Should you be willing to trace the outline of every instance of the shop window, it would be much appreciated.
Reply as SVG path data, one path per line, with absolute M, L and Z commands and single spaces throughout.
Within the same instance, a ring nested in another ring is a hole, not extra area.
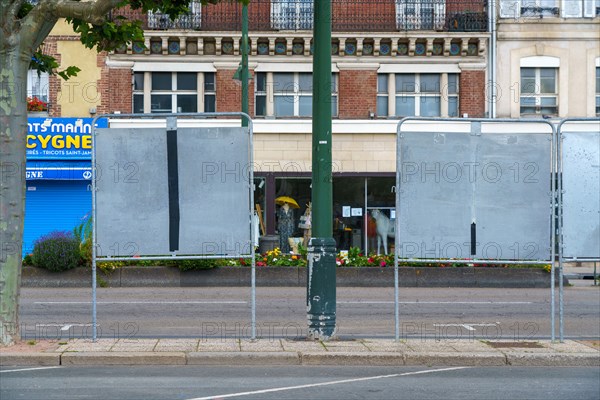
M 540 68 L 522 67 L 520 73 L 521 82 L 520 83 L 520 115 L 558 115 L 558 95 L 557 90 L 558 86 L 557 82 L 558 68 L 546 67 Z
M 458 74 L 419 73 L 413 74 L 398 74 L 378 74 L 378 87 L 377 106 L 378 116 L 403 117 L 411 116 L 432 117 L 458 117 L 458 99 L 459 95 Z
M 312 94 L 313 84 L 312 73 L 296 72 L 260 72 L 256 73 L 255 94 L 255 111 L 257 116 L 274 117 L 282 118 L 289 117 L 312 117 Z M 332 115 L 337 117 L 337 74 L 332 74 Z
M 313 0 L 273 0 L 271 3 L 271 20 L 273 29 L 286 30 L 313 30 L 313 23 L 314 7 Z
M 36 97 L 40 100 L 47 103 L 48 101 L 49 77 L 48 73 L 44 72 L 40 73 L 36 70 L 29 70 L 27 76 L 27 97 Z
M 212 112 L 216 111 L 215 74 L 211 72 L 200 73 L 196 72 L 135 72 L 133 78 L 133 113 L 163 113 Z

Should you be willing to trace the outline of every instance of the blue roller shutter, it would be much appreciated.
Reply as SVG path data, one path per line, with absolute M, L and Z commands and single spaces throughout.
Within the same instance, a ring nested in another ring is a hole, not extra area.
M 81 222 L 87 215 L 91 214 L 91 192 L 88 188 L 90 181 L 42 180 L 27 181 L 25 227 L 23 241 L 23 255 L 32 251 L 34 242 L 41 236 L 55 230 L 65 230 L 70 231 Z

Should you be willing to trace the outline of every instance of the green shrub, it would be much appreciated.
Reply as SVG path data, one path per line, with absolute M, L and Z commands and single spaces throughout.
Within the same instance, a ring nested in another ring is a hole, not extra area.
M 73 233 L 75 237 L 79 240 L 79 249 L 80 257 L 86 265 L 91 266 L 92 262 L 92 219 L 88 216 L 83 222 L 74 228 Z
M 39 238 L 34 244 L 32 256 L 32 261 L 34 266 L 45 268 L 52 271 L 61 271 L 71 269 L 77 267 L 80 263 L 80 252 L 79 248 L 80 242 L 71 232 L 63 231 L 55 231 Z
M 32 256 L 31 254 L 26 254 L 24 258 L 23 257 L 22 265 L 25 266 L 31 266 L 33 265 Z

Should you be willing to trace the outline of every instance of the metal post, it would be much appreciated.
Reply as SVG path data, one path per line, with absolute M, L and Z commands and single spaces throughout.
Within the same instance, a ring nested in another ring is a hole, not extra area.
M 242 4 L 242 48 L 241 52 L 242 56 L 241 70 L 242 94 L 242 100 L 241 109 L 242 113 L 249 114 L 248 110 L 249 106 L 248 91 L 248 82 L 249 78 L 248 61 L 248 8 L 247 4 Z M 242 127 L 248 127 L 248 121 L 246 117 L 242 116 Z
M 307 285 L 307 318 L 309 323 L 308 336 L 316 339 L 327 340 L 334 335 L 336 327 L 336 247 L 332 230 L 332 143 L 331 80 L 331 0 L 319 0 L 314 3 L 314 49 L 313 72 L 312 171 L 313 236 L 309 243 L 308 252 Z

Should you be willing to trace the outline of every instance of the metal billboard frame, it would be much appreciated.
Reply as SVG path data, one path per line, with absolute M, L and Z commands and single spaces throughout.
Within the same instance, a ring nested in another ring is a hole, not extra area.
M 105 114 L 96 116 L 92 122 L 92 197 L 92 339 L 94 343 L 97 339 L 97 285 L 96 272 L 97 262 L 136 260 L 171 260 L 178 259 L 182 260 L 199 259 L 219 259 L 237 257 L 251 257 L 251 340 L 256 339 L 256 267 L 253 237 L 254 171 L 253 144 L 253 121 L 248 114 L 240 112 L 216 112 L 214 113 L 166 113 L 144 114 Z M 165 120 L 165 132 L 170 129 L 177 129 L 177 120 L 211 119 L 215 117 L 240 117 L 240 122 L 248 121 L 248 158 L 249 166 L 248 170 L 249 212 L 248 236 L 250 244 L 250 254 L 222 255 L 184 255 L 178 256 L 174 254 L 161 256 L 137 257 L 109 257 L 99 259 L 97 254 L 96 193 L 97 189 L 96 142 L 97 129 L 96 121 L 103 118 L 116 120 L 124 118 L 146 120 Z
M 563 206 L 564 208 L 563 197 L 564 193 L 563 186 L 563 168 L 564 162 L 563 143 L 564 139 L 563 132 L 563 125 L 570 122 L 581 123 L 597 123 L 600 131 L 600 118 L 568 118 L 561 120 L 557 127 L 557 163 L 558 201 L 558 242 L 559 274 L 560 278 L 559 285 L 559 338 L 562 343 L 564 336 L 564 311 L 563 288 L 563 283 L 562 279 L 563 273 L 564 260 L 573 262 L 577 261 L 590 262 L 600 262 L 600 255 L 597 257 L 569 257 L 565 258 L 564 254 L 563 231 L 564 224 L 563 217 Z
M 556 232 L 554 209 L 557 204 L 556 172 L 557 162 L 557 131 L 554 125 L 548 121 L 537 119 L 501 119 L 453 118 L 409 117 L 401 119 L 397 126 L 396 139 L 396 224 L 394 259 L 394 294 L 395 340 L 398 341 L 400 336 L 399 327 L 400 323 L 399 310 L 399 258 L 400 238 L 402 233 L 400 225 L 401 189 L 401 169 L 397 167 L 402 163 L 401 147 L 402 131 L 403 124 L 408 121 L 437 123 L 441 122 L 490 123 L 530 123 L 545 124 L 549 126 L 551 131 L 550 171 L 551 175 L 549 210 L 551 216 L 549 237 L 550 245 L 550 260 L 523 261 L 507 260 L 500 261 L 473 259 L 463 260 L 468 263 L 487 264 L 530 264 L 551 263 L 551 312 L 551 339 L 555 342 L 555 284 L 556 254 L 555 250 Z M 456 262 L 456 260 L 439 258 L 441 259 L 407 259 L 406 261 L 415 263 L 450 262 Z M 561 285 L 560 289 L 562 292 L 562 274 L 560 274 Z M 563 299 L 561 294 L 558 299 Z M 562 319 L 560 328 L 562 331 Z

